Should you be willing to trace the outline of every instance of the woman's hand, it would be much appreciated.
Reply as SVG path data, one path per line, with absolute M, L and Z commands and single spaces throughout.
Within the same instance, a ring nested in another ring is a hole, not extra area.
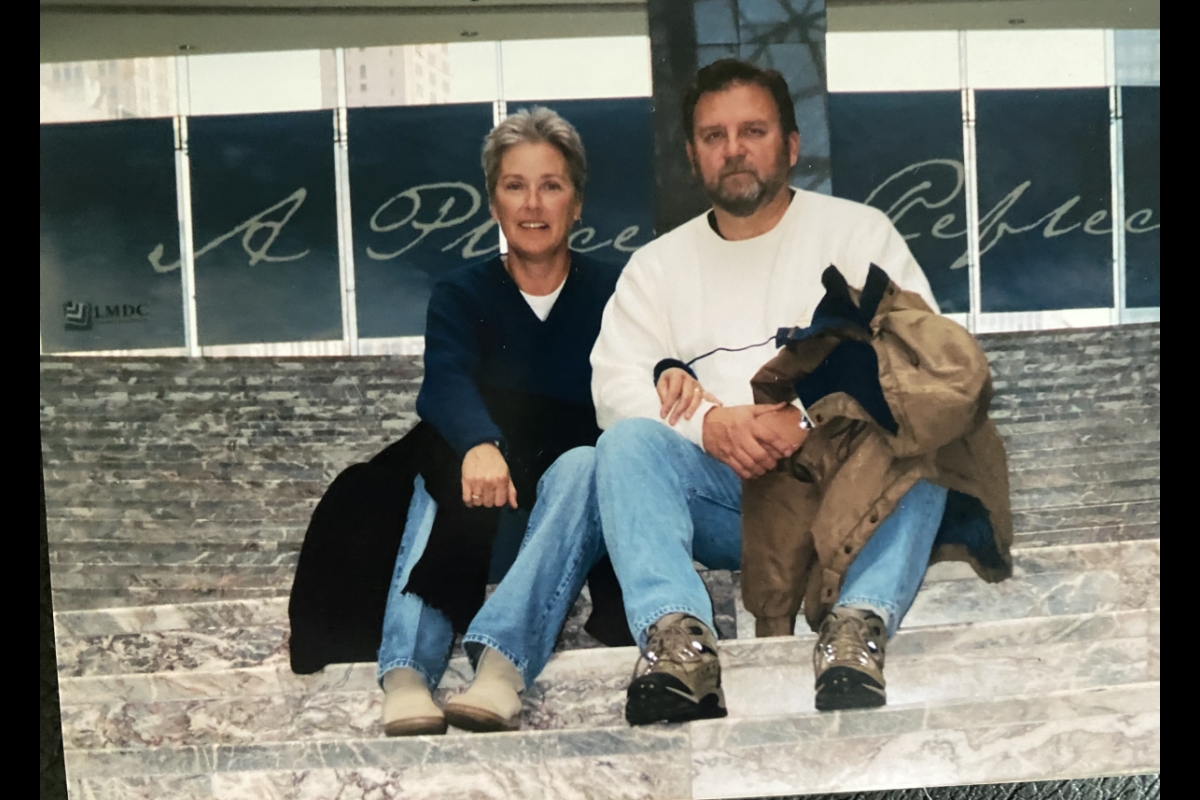
M 666 370 L 660 375 L 656 388 L 661 403 L 660 418 L 667 419 L 669 425 L 674 426 L 681 416 L 689 421 L 704 399 L 716 405 L 723 405 L 716 397 L 705 391 L 697 380 L 684 370 L 673 367 Z
M 464 505 L 471 507 L 501 507 L 507 504 L 513 508 L 517 508 L 517 495 L 515 487 L 512 482 L 507 464 L 499 449 L 492 443 L 483 443 L 470 449 L 464 458 L 462 466 L 462 497 Z

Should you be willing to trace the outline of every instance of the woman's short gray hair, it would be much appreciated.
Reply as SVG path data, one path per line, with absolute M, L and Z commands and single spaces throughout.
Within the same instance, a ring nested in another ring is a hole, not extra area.
M 582 200 L 587 174 L 585 151 L 581 140 L 574 126 L 554 111 L 543 107 L 535 107 L 531 110 L 522 109 L 506 117 L 486 137 L 482 153 L 482 165 L 485 173 L 488 196 L 494 197 L 499 177 L 503 155 L 516 144 L 546 142 L 558 149 L 565 159 L 568 175 L 574 189 L 577 200 Z

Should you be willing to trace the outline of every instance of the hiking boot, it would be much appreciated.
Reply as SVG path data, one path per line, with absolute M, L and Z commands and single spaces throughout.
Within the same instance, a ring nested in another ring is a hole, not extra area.
M 634 678 L 627 691 L 626 718 L 630 725 L 641 725 L 659 722 L 683 722 L 692 720 L 725 717 L 727 713 L 721 683 L 716 636 L 702 623 L 692 616 L 676 613 L 665 616 L 649 627 L 646 649 L 635 667 Z
M 883 671 L 887 634 L 885 622 L 872 611 L 836 606 L 821 624 L 818 642 L 814 650 L 815 698 L 816 709 L 823 711 L 880 707 L 887 703 Z

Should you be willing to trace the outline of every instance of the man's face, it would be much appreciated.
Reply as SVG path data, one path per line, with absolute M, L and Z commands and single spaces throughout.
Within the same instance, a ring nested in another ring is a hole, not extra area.
M 799 137 L 795 132 L 784 138 L 775 102 L 769 91 L 755 84 L 735 84 L 722 91 L 702 94 L 695 108 L 692 137 L 686 148 L 694 171 L 714 205 L 736 216 L 749 217 L 772 200 L 787 183 L 790 169 L 798 161 Z

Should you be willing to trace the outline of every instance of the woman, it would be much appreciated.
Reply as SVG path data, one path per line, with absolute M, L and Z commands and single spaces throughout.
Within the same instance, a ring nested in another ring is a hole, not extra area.
M 607 564 L 594 501 L 593 446 L 599 434 L 591 398 L 589 355 L 620 270 L 568 250 L 568 236 L 581 213 L 587 163 L 575 129 L 553 111 L 539 108 L 510 115 L 487 136 L 482 156 L 492 214 L 508 242 L 508 256 L 457 270 L 435 286 L 428 308 L 424 380 L 416 403 L 421 424 L 366 465 L 356 465 L 339 476 L 348 489 L 331 486 L 314 515 L 298 570 L 291 603 L 293 670 L 317 615 L 322 613 L 321 636 L 339 635 L 327 606 L 346 603 L 326 590 L 296 590 L 316 583 L 321 558 L 345 558 L 346 541 L 360 548 L 357 563 L 369 573 L 387 548 L 373 545 L 376 558 L 365 557 L 361 542 L 392 525 L 383 517 L 365 518 L 362 500 L 390 492 L 392 506 L 402 497 L 408 512 L 389 582 L 377 658 L 387 735 L 443 734 L 448 724 L 476 731 L 516 730 L 521 706 L 519 694 L 545 666 L 562 624 L 591 569 L 593 602 L 610 610 L 620 629 L 588 626 L 605 644 L 631 644 L 612 572 L 592 569 Z M 439 709 L 430 696 L 446 669 L 455 632 L 464 632 L 463 642 L 476 671 L 472 686 Z M 520 552 L 491 597 L 483 603 L 493 542 L 499 529 L 525 524 L 520 510 L 530 512 Z M 326 652 L 319 661 L 303 654 L 303 672 L 335 659 Z M 313 536 L 320 527 L 341 526 L 344 536 Z M 318 556 L 319 541 L 339 540 Z

